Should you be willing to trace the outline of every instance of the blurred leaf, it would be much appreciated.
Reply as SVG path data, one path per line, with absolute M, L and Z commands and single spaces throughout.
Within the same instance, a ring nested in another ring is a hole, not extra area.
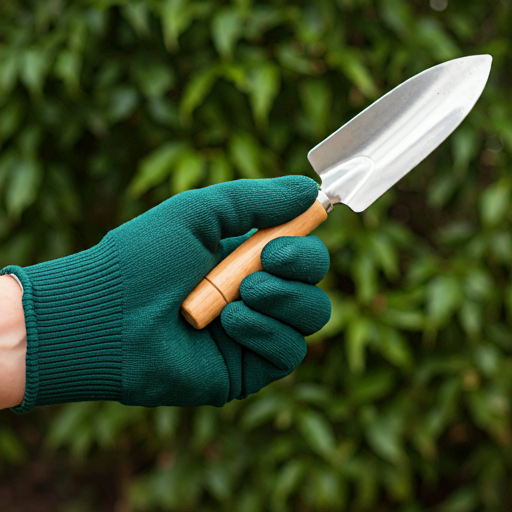
M 443 29 L 440 23 L 435 18 L 424 18 L 419 20 L 416 25 L 415 36 L 435 57 L 439 61 L 446 61 L 463 55 L 461 51 L 450 36 Z
M 360 404 L 373 402 L 389 393 L 396 381 L 395 375 L 393 371 L 387 369 L 374 372 L 370 374 L 357 375 L 351 376 L 350 381 L 349 394 L 346 398 L 352 401 Z
M 167 127 L 177 128 L 180 124 L 178 110 L 177 106 L 174 103 L 163 97 L 157 98 L 156 97 L 148 100 L 148 109 L 151 119 Z
M 461 287 L 455 277 L 447 275 L 445 276 L 439 276 L 430 283 L 428 288 L 427 309 L 429 320 L 436 326 L 447 320 L 450 316 L 458 307 L 462 299 Z
M 4 106 L 0 111 L 0 144 L 11 136 L 19 129 L 23 113 L 23 107 L 21 103 L 16 101 L 13 101 Z
M 498 181 L 485 189 L 481 196 L 480 205 L 480 209 L 483 222 L 487 225 L 493 226 L 499 223 L 507 212 L 510 201 L 510 185 L 508 181 Z
M 476 300 L 488 300 L 492 295 L 495 288 L 495 284 L 489 275 L 488 272 L 482 269 L 471 269 L 466 278 L 464 284 L 464 292 L 469 297 Z
M 221 76 L 228 81 L 233 83 L 237 89 L 241 92 L 246 93 L 249 91 L 248 76 L 248 69 L 244 66 L 237 63 L 224 64 L 220 69 Z
M 346 347 L 349 366 L 352 372 L 359 373 L 363 371 L 365 367 L 365 350 L 372 337 L 372 325 L 367 319 L 360 317 L 356 317 L 351 321 L 349 323 L 346 332 Z
M 498 433 L 503 429 L 507 428 L 510 420 L 510 403 L 506 396 L 497 389 L 489 388 L 478 389 L 470 393 L 467 400 L 468 406 L 474 420 L 477 426 L 492 433 Z
M 464 330 L 471 338 L 475 338 L 481 332 L 482 328 L 482 307 L 469 300 L 465 300 L 459 312 L 461 324 Z
M 217 78 L 218 74 L 216 67 L 212 68 L 206 68 L 194 76 L 188 83 L 184 92 L 180 107 L 180 112 L 182 117 L 185 121 L 188 120 L 195 109 L 200 106 L 207 95 L 211 90 Z
M 181 506 L 190 509 L 197 505 L 200 489 L 199 485 L 202 474 L 196 471 L 191 471 L 190 467 L 182 466 L 176 467 L 167 467 L 139 477 L 130 487 L 129 498 L 130 506 L 139 509 L 145 510 L 157 508 L 171 509 Z
M 233 178 L 233 169 L 224 155 L 217 155 L 212 161 L 210 165 L 209 174 L 209 179 L 212 184 L 221 183 L 229 181 Z
M 155 429 L 158 437 L 163 440 L 168 440 L 174 438 L 179 422 L 179 414 L 177 408 L 161 407 L 155 410 Z
M 396 329 L 390 328 L 381 328 L 380 333 L 381 331 L 380 341 L 378 345 L 378 348 L 382 355 L 389 361 L 399 367 L 405 369 L 411 369 L 413 362 L 412 353 L 404 337 Z
M 411 12 L 409 2 L 402 0 L 381 0 L 379 3 L 380 11 L 385 22 L 403 38 L 408 40 L 410 33 L 414 31 L 415 25 L 414 15 Z
M 216 499 L 220 501 L 226 501 L 232 497 L 232 482 L 229 473 L 222 466 L 216 465 L 206 470 L 205 476 L 207 487 Z
M 351 49 L 345 48 L 344 50 L 330 54 L 329 59 L 331 65 L 339 67 L 348 79 L 366 96 L 370 98 L 375 98 L 377 95 L 377 88 L 369 71 L 363 61 L 362 55 Z
M 454 132 L 452 136 L 452 144 L 454 160 L 454 167 L 458 170 L 466 170 L 470 162 L 476 155 L 478 148 L 478 143 L 475 132 L 467 127 L 462 126 Z
M 55 75 L 63 80 L 64 83 L 70 94 L 74 95 L 80 90 L 80 73 L 82 65 L 82 60 L 78 55 L 68 50 L 65 50 L 59 54 L 55 64 Z
M 363 411 L 364 417 L 366 435 L 369 443 L 377 453 L 387 460 L 396 464 L 400 463 L 404 459 L 405 455 L 400 439 L 403 426 L 402 419 L 399 414 L 390 412 L 385 415 L 377 417 L 373 408 L 369 408 Z
M 163 96 L 168 90 L 172 88 L 175 82 L 175 78 L 171 66 L 162 63 L 143 61 L 138 61 L 134 66 L 132 70 L 134 79 L 139 86 L 142 93 L 149 98 L 157 98 Z
M 256 141 L 247 133 L 237 133 L 230 138 L 229 151 L 230 158 L 234 165 L 241 174 L 243 178 L 255 179 L 263 177 L 260 168 L 260 149 Z
M 216 416 L 215 411 L 212 407 L 206 406 L 197 409 L 194 417 L 193 438 L 193 442 L 196 447 L 201 448 L 205 446 L 209 442 L 213 441 L 217 433 L 216 422 Z
M 18 76 L 20 65 L 20 60 L 15 52 L 7 52 L 0 47 L 0 67 L 1 71 L 0 76 L 0 95 L 6 94 L 10 93 L 16 82 Z
M 4 189 L 5 184 L 9 178 L 13 171 L 16 165 L 17 161 L 17 154 L 13 150 L 9 151 L 5 151 L 2 153 L 0 153 L 0 188 Z
M 381 315 L 382 319 L 387 323 L 395 327 L 407 330 L 421 330 L 425 324 L 424 314 L 420 311 L 403 311 L 387 308 Z
M 232 57 L 234 48 L 243 31 L 243 21 L 237 8 L 233 7 L 226 7 L 218 12 L 213 19 L 212 24 L 212 39 L 219 54 L 224 58 L 230 59 Z
M 55 448 L 72 441 L 74 442 L 74 435 L 86 421 L 87 416 L 92 407 L 92 403 L 86 402 L 82 402 L 70 405 L 60 411 L 53 424 L 46 441 L 49 446 Z
M 42 134 L 40 128 L 36 125 L 28 125 L 19 133 L 17 141 L 18 146 L 20 151 L 26 159 L 31 158 L 35 158 L 36 153 L 38 148 L 40 144 Z
M 266 127 L 269 113 L 272 107 L 274 101 L 278 93 L 280 84 L 280 78 L 279 69 L 273 65 L 265 64 L 260 64 L 251 71 L 250 76 L 250 96 L 253 113 L 256 122 L 260 128 Z
M 130 116 L 138 106 L 139 98 L 137 91 L 133 88 L 128 86 L 119 86 L 110 93 L 108 101 L 108 117 L 111 123 L 115 123 L 124 120 Z
M 324 386 L 318 385 L 312 384 L 300 384 L 296 386 L 295 391 L 297 400 L 303 401 L 311 404 L 318 405 L 325 405 L 329 404 L 331 397 L 330 391 Z
M 475 363 L 483 374 L 491 378 L 495 375 L 498 370 L 503 357 L 502 353 L 493 345 L 488 344 L 475 347 Z
M 265 5 L 254 5 L 251 10 L 251 16 L 246 20 L 245 33 L 248 40 L 255 40 L 271 29 L 280 24 L 284 16 L 284 13 L 282 9 L 278 7 Z
M 158 184 L 171 174 L 173 166 L 186 149 L 185 143 L 171 143 L 169 142 L 156 149 L 148 155 L 140 162 L 137 173 L 131 183 L 128 189 L 129 194 L 133 197 L 137 197 L 143 194 L 152 187 Z
M 136 33 L 140 37 L 147 37 L 150 35 L 149 16 L 147 5 L 142 1 L 140 2 L 132 2 L 121 6 L 121 11 Z
M 439 512 L 472 512 L 478 509 L 479 501 L 475 489 L 468 487 L 464 487 L 452 493 L 448 499 L 438 508 Z
M 162 4 L 162 20 L 164 39 L 166 47 L 168 51 L 175 51 L 178 46 L 178 37 L 188 28 L 192 21 L 193 8 L 191 4 L 188 0 L 165 0 Z
M 273 504 L 273 509 L 281 509 L 279 505 L 285 502 L 290 494 L 298 488 L 307 468 L 306 463 L 302 460 L 292 460 L 286 463 L 282 469 L 279 472 L 275 480 L 272 498 Z
M 43 85 L 50 63 L 50 56 L 46 54 L 41 50 L 33 48 L 26 51 L 21 62 L 20 76 L 21 80 L 31 93 L 38 95 L 42 94 Z
M 311 124 L 313 134 L 318 138 L 325 136 L 331 111 L 332 103 L 332 94 L 327 83 L 325 81 L 317 79 L 309 79 L 300 84 L 300 92 L 305 111 Z
M 315 507 L 316 510 L 339 510 L 344 506 L 347 490 L 343 480 L 339 473 L 329 468 L 321 468 L 313 467 L 309 476 L 305 483 L 303 495 L 305 494 L 306 501 Z
M 282 45 L 278 48 L 277 57 L 281 66 L 299 74 L 310 75 L 316 74 L 313 63 L 299 51 L 290 45 Z
M 371 238 L 371 246 L 372 252 L 386 275 L 390 279 L 397 277 L 398 274 L 397 257 L 395 249 L 390 239 L 383 235 L 377 234 Z
M 354 260 L 353 264 L 354 268 L 353 272 L 356 283 L 356 292 L 358 297 L 363 303 L 367 303 L 376 293 L 377 278 L 377 274 L 374 260 L 368 252 L 366 252 Z
M 0 461 L 10 464 L 19 464 L 26 463 L 27 457 L 27 450 L 19 436 L 10 428 L 0 424 Z
M 12 216 L 17 217 L 36 200 L 42 178 L 43 171 L 40 163 L 33 160 L 22 159 L 17 161 L 12 168 L 12 174 L 9 185 L 5 194 L 7 211 Z
M 459 185 L 457 177 L 453 174 L 448 174 L 448 175 L 440 177 L 433 185 L 430 189 L 428 198 L 429 206 L 436 208 L 441 208 L 445 206 L 457 190 Z
M 311 410 L 305 410 L 300 412 L 297 418 L 297 426 L 302 435 L 311 449 L 326 459 L 330 459 L 333 455 L 336 448 L 336 441 L 331 427 L 324 417 L 317 413 Z
M 189 189 L 194 188 L 202 178 L 205 164 L 203 157 L 196 152 L 190 151 L 184 151 L 178 158 L 176 166 L 172 172 L 172 188 L 174 195 Z
M 242 419 L 242 426 L 247 429 L 250 430 L 258 427 L 273 420 L 278 413 L 283 407 L 283 400 L 279 397 L 274 395 L 270 395 L 255 402 L 248 407 Z

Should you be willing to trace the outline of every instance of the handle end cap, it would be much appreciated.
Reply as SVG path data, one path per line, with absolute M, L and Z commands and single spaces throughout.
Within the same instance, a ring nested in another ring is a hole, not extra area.
M 216 287 L 207 279 L 203 279 L 185 300 L 182 304 L 180 310 L 181 313 L 190 325 L 199 330 L 205 327 L 219 315 L 227 303 L 224 297 Z

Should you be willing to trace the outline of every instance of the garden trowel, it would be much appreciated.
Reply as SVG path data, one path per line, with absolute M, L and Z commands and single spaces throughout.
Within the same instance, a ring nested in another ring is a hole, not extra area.
M 450 135 L 472 109 L 482 92 L 489 76 L 492 59 L 489 55 L 478 55 L 452 60 L 426 70 L 404 82 L 375 102 L 311 150 L 308 155 L 310 163 L 322 181 L 317 200 L 306 212 L 291 221 L 276 227 L 259 230 L 218 265 L 203 279 L 182 304 L 181 312 L 193 327 L 202 329 L 218 316 L 226 304 L 239 298 L 239 287 L 242 280 L 249 274 L 262 269 L 260 254 L 264 246 L 271 240 L 280 236 L 305 236 L 324 221 L 335 204 L 344 203 L 357 213 L 363 211 L 428 155 Z

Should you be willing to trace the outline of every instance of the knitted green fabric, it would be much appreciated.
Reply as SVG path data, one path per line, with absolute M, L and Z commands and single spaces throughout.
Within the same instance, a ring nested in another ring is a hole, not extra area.
M 193 406 L 208 404 L 220 406 L 235 398 L 241 398 L 290 373 L 300 363 L 306 352 L 305 336 L 321 328 L 330 317 L 330 303 L 325 293 L 313 285 L 325 277 L 330 259 L 325 247 L 317 237 L 284 237 L 268 243 L 262 254 L 263 271 L 248 276 L 242 283 L 240 300 L 225 307 L 220 318 L 201 331 L 194 330 L 179 313 L 180 304 L 208 272 L 249 236 L 248 230 L 281 224 L 301 214 L 314 202 L 317 194 L 316 182 L 305 177 L 291 176 L 268 180 L 240 180 L 179 194 L 110 232 L 93 248 L 67 257 L 23 268 L 11 264 L 0 272 L 16 274 L 24 288 L 23 302 L 28 340 L 26 390 L 23 403 L 11 410 L 22 413 L 40 405 L 89 400 L 113 400 L 129 405 L 157 406 L 162 405 Z

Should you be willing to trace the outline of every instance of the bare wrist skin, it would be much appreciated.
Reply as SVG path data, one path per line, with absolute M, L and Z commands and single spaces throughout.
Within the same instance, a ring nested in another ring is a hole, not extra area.
M 22 304 L 22 291 L 20 286 L 12 276 L 4 275 L 0 277 L 0 409 L 17 406 L 23 401 L 25 391 L 26 373 L 26 356 L 27 346 L 25 320 Z

